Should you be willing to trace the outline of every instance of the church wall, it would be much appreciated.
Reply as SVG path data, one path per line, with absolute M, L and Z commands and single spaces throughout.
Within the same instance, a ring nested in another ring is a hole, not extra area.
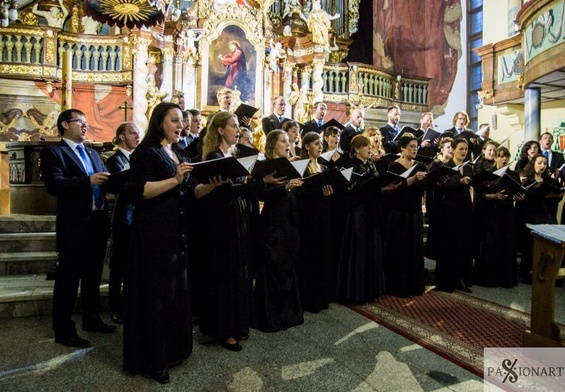
M 483 0 L 483 45 L 500 41 L 509 37 L 508 30 L 508 22 L 512 19 L 509 15 L 509 8 L 515 0 Z M 518 11 L 517 9 L 514 13 Z
M 443 115 L 436 114 L 434 120 L 434 124 L 436 124 L 438 129 L 442 130 L 451 128 L 453 125 L 452 121 L 454 113 L 461 110 L 466 110 L 467 104 L 467 40 L 466 27 L 467 23 L 466 6 L 466 0 L 461 0 L 461 6 L 463 11 L 460 25 L 459 25 L 461 33 L 461 46 L 463 49 L 460 57 L 457 63 L 457 71 L 451 91 L 447 99 L 445 107 L 443 111 Z

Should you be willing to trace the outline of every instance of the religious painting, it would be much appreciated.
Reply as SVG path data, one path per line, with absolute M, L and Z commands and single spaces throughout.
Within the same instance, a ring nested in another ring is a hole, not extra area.
M 246 37 L 245 33 L 241 27 L 234 25 L 228 25 L 223 30 L 219 36 L 210 43 L 208 54 L 208 75 L 207 104 L 212 106 L 217 105 L 216 92 L 225 87 L 229 88 L 233 90 L 237 90 L 241 93 L 240 100 L 254 106 L 255 96 L 255 72 L 257 67 L 256 50 Z
M 373 65 L 391 72 L 402 75 L 417 75 L 429 78 L 428 95 L 428 103 L 433 112 L 437 114 L 443 113 L 456 78 L 458 62 L 462 54 L 462 42 L 460 29 L 463 12 L 461 5 L 461 0 L 422 0 L 417 2 L 409 0 L 374 0 L 373 19 Z M 422 19 L 422 15 L 434 15 L 431 17 Z

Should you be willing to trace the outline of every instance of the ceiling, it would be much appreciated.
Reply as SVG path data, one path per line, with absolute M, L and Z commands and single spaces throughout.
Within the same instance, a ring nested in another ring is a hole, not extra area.
M 541 87 L 541 102 L 547 101 L 565 99 L 565 68 L 562 69 L 555 71 L 536 80 L 536 81 L 529 84 L 528 87 Z

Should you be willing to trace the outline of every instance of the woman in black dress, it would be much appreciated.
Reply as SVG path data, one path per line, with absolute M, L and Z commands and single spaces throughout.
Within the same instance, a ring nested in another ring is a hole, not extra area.
M 323 152 L 327 152 L 332 150 L 336 150 L 335 151 L 331 158 L 330 162 L 328 162 L 329 167 L 340 167 L 339 164 L 343 163 L 342 154 L 338 150 L 339 143 L 341 131 L 338 127 L 334 126 L 329 126 L 324 129 L 323 136 Z
M 487 287 L 495 287 L 499 286 L 509 288 L 517 286 L 518 282 L 517 252 L 515 231 L 516 221 L 514 202 L 523 200 L 524 194 L 513 194 L 504 185 L 503 181 L 492 181 L 485 190 L 475 189 L 475 195 L 477 203 L 481 203 L 482 209 L 481 219 L 477 231 L 479 233 L 478 254 L 474 270 L 474 280 L 476 284 Z M 493 170 L 499 170 L 505 167 L 510 159 L 510 151 L 504 147 L 498 147 L 495 152 Z M 519 184 L 520 178 L 516 173 L 507 168 L 505 175 L 510 177 Z
M 282 129 L 287 133 L 289 141 L 289 157 L 291 161 L 297 160 L 301 159 L 301 149 L 298 144 L 299 144 L 300 125 L 295 121 L 285 121 L 283 125 L 282 124 Z
M 262 185 L 262 180 L 254 181 L 248 177 L 231 180 L 224 180 L 222 185 L 216 188 L 205 198 L 201 200 L 202 214 L 203 218 L 199 228 L 205 235 L 202 245 L 202 255 L 206 255 L 200 276 L 196 276 L 202 289 L 201 318 L 200 329 L 202 333 L 215 337 L 224 348 L 233 351 L 239 351 L 243 348 L 239 342 L 248 338 L 251 319 L 252 283 L 251 271 L 253 252 L 250 213 L 250 200 Z M 240 133 L 237 117 L 229 112 L 218 112 L 212 118 L 207 127 L 208 131 L 203 142 L 202 157 L 204 161 L 236 155 L 236 146 Z M 272 176 L 266 176 L 265 181 L 272 180 Z
M 520 240 L 521 248 L 520 277 L 523 283 L 531 284 L 532 280 L 531 272 L 533 265 L 533 238 L 526 224 L 557 224 L 556 217 L 552 212 L 550 205 L 552 199 L 564 197 L 558 190 L 560 187 L 556 180 L 552 179 L 548 167 L 547 158 L 542 154 L 537 154 L 529 161 L 520 174 L 520 178 L 524 187 L 537 183 L 525 192 L 525 197 L 523 201 L 517 204 L 517 211 L 521 233 Z M 551 187 L 542 186 L 549 185 L 555 187 L 555 191 L 551 191 Z
M 438 241 L 441 231 L 439 223 L 439 214 L 441 207 L 442 191 L 438 184 L 431 181 L 426 181 L 425 199 L 426 215 L 426 219 L 428 226 L 427 236 L 425 246 L 425 257 L 436 260 L 437 256 Z M 453 139 L 449 137 L 443 137 L 439 144 L 440 152 L 436 159 L 428 166 L 430 172 L 447 163 L 453 158 L 453 150 L 452 145 Z
M 438 215 L 438 223 L 440 230 L 438 234 L 438 250 L 435 272 L 435 281 L 436 289 L 441 291 L 452 292 L 457 289 L 463 291 L 470 292 L 469 288 L 472 284 L 472 269 L 473 261 L 472 257 L 473 233 L 473 204 L 470 191 L 470 185 L 473 172 L 471 165 L 467 164 L 452 174 L 441 187 L 441 208 Z M 456 139 L 453 143 L 453 158 L 445 165 L 452 168 L 464 163 L 467 155 L 468 145 L 464 139 Z
M 540 144 L 536 141 L 531 140 L 524 143 L 525 144 L 521 147 L 519 157 L 514 169 L 516 172 L 520 174 L 531 159 L 535 156 L 541 151 Z
M 426 173 L 425 165 L 415 160 L 418 149 L 418 140 L 411 134 L 407 133 L 400 138 L 399 145 L 402 156 L 390 164 L 388 170 L 399 175 L 407 170 L 413 168 L 411 174 L 407 179 L 406 184 L 391 192 L 387 220 L 385 240 L 385 271 L 387 294 L 403 297 L 423 294 L 425 286 L 424 265 L 422 200 L 425 188 L 424 180 Z
M 331 280 L 332 267 L 331 262 L 331 224 L 330 197 L 333 193 L 332 185 L 326 185 L 321 189 L 300 189 L 299 196 L 300 228 L 300 255 L 298 264 L 296 269 L 298 278 L 303 310 L 315 313 L 328 308 L 332 293 Z M 307 177 L 321 173 L 327 170 L 327 166 L 320 164 L 318 160 L 322 152 L 322 136 L 315 132 L 308 132 L 303 136 L 302 157 L 310 160 L 303 177 Z
M 263 332 L 274 332 L 286 329 L 304 323 L 303 315 L 295 269 L 299 253 L 299 218 L 296 194 L 296 188 L 302 186 L 302 180 L 294 179 L 282 184 L 265 185 L 264 189 L 259 194 L 259 199 L 264 201 L 260 219 L 263 256 L 256 266 L 258 270 L 254 293 L 255 313 L 255 326 Z M 265 148 L 265 155 L 266 159 L 288 158 L 290 147 L 287 133 L 281 130 L 275 130 L 268 133 Z
M 385 292 L 385 282 L 383 268 L 383 258 L 381 234 L 381 226 L 383 221 L 381 203 L 382 193 L 396 188 L 399 184 L 392 184 L 382 187 L 378 180 L 378 172 L 370 159 L 371 155 L 371 140 L 362 135 L 357 135 L 351 140 L 350 153 L 351 159 L 348 166 L 353 168 L 352 187 L 347 193 L 346 206 L 347 216 L 343 231 L 340 257 L 338 265 L 336 299 L 356 303 L 362 303 L 374 300 Z
M 136 201 L 133 219 L 131 249 L 124 286 L 125 309 L 124 332 L 124 369 L 131 372 L 148 374 L 161 383 L 169 383 L 168 368 L 185 360 L 192 353 L 192 327 L 189 284 L 187 239 L 186 235 L 187 199 L 203 196 L 213 188 L 214 184 L 198 185 L 194 178 L 188 175 L 192 168 L 183 149 L 176 144 L 180 139 L 180 132 L 183 127 L 181 109 L 174 103 L 161 103 L 153 110 L 146 136 L 133 153 L 131 159 L 131 171 L 132 193 Z

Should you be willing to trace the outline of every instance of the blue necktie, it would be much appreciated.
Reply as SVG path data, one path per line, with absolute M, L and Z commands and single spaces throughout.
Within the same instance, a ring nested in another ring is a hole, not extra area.
M 544 157 L 545 156 L 548 161 L 549 161 L 549 152 L 548 150 L 544 150 L 543 153 Z
M 320 120 L 316 123 L 318 123 L 318 127 L 321 128 L 323 125 L 323 121 Z
M 398 135 L 398 134 L 400 130 L 398 126 L 396 124 L 394 127 L 394 136 Z
M 87 155 L 83 145 L 77 144 L 76 148 L 80 156 L 85 168 L 88 175 L 94 174 L 94 169 L 92 163 L 90 159 Z M 102 191 L 99 185 L 92 186 L 93 190 L 94 202 L 96 208 L 100 210 L 103 206 L 104 202 L 103 198 Z
M 460 134 L 463 132 L 463 128 L 458 128 L 457 130 L 459 135 Z
M 282 124 L 283 122 L 284 117 L 282 116 L 280 116 L 279 119 L 279 123 Z

